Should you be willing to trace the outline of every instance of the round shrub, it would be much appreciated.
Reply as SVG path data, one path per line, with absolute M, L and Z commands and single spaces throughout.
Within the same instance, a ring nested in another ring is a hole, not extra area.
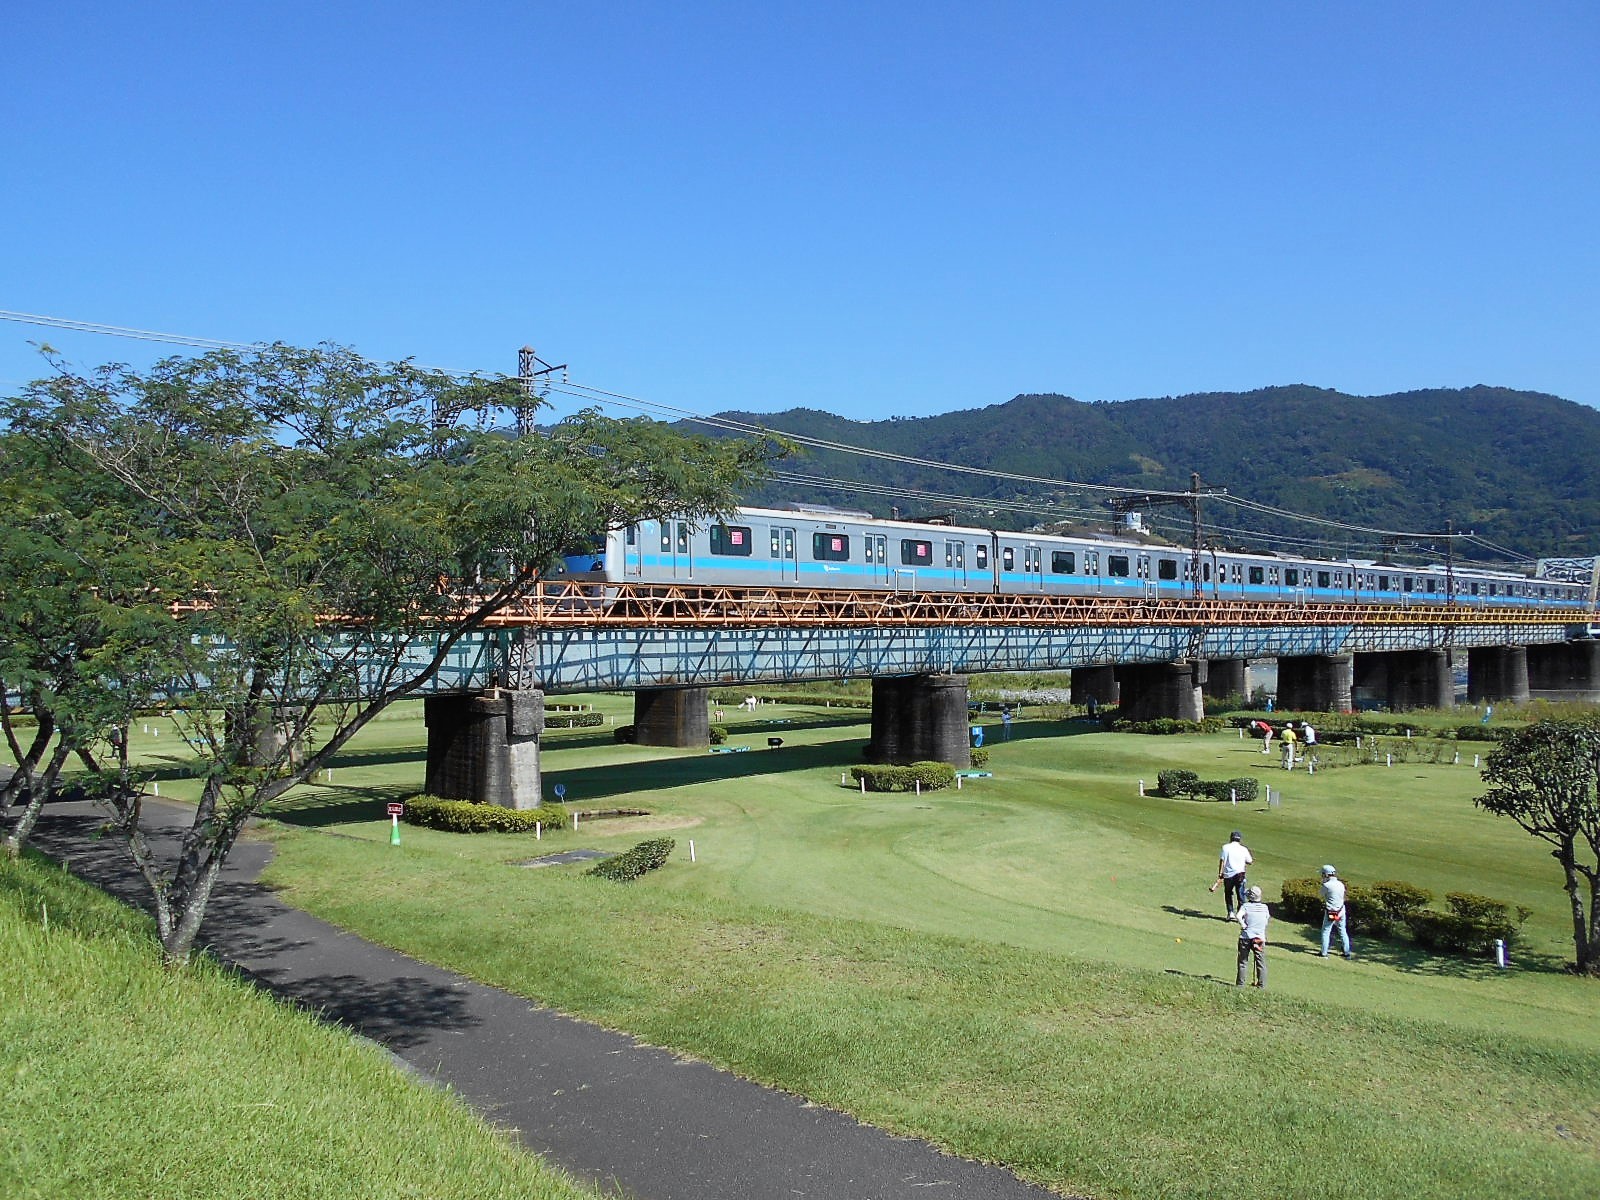
M 497 804 L 419 796 L 407 801 L 404 816 L 407 823 L 448 832 L 467 833 L 492 832 L 532 832 L 537 824 L 548 830 L 565 829 L 568 822 L 566 810 L 560 805 L 547 805 L 531 809 L 511 809 Z
M 977 747 L 970 750 L 970 757 L 971 765 L 975 768 L 980 768 L 986 766 L 990 759 L 990 753 L 987 747 Z
M 634 724 L 615 727 L 613 735 L 615 742 L 619 744 L 635 744 L 637 740 L 637 729 Z
M 727 741 L 728 735 L 728 730 L 722 725 L 713 724 L 709 726 L 709 740 L 711 745 L 719 745 Z

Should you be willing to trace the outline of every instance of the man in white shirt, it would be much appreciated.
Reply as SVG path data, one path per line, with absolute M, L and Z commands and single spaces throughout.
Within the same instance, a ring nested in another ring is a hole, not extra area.
M 1346 903 L 1346 884 L 1337 877 L 1335 866 L 1325 864 L 1322 868 L 1322 895 L 1324 914 L 1321 929 L 1321 957 L 1328 958 L 1332 931 L 1336 926 L 1342 941 L 1344 957 L 1349 959 L 1353 958 L 1348 930 L 1348 915 Z
M 1246 869 L 1253 861 L 1252 855 L 1242 842 L 1242 831 L 1233 830 L 1229 842 L 1223 846 L 1219 858 L 1218 882 L 1223 886 L 1227 919 L 1235 920 L 1237 911 L 1244 901 L 1244 891 L 1246 884 Z M 1217 889 L 1214 883 L 1212 890 Z

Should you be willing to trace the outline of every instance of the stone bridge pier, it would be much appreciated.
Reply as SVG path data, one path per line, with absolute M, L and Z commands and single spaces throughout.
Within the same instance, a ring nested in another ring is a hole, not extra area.
M 1527 653 L 1529 693 L 1532 698 L 1562 701 L 1600 701 L 1600 641 L 1581 640 L 1528 646 Z
M 1446 650 L 1409 650 L 1377 653 L 1362 653 L 1355 656 L 1354 689 L 1366 697 L 1377 700 L 1392 711 L 1428 708 L 1448 708 L 1454 706 L 1454 685 L 1450 652 Z
M 426 793 L 442 798 L 491 803 L 517 809 L 530 809 L 542 804 L 539 746 L 544 726 L 543 692 L 492 688 L 487 690 L 429 695 L 423 701 L 427 736 Z
M 1468 650 L 1468 681 L 1467 696 L 1469 703 L 1494 702 L 1523 703 L 1530 699 L 1529 648 L 1520 644 L 1472 648 Z
M 904 765 L 920 761 L 940 761 L 965 769 L 971 765 L 967 675 L 915 675 L 895 677 L 875 677 L 872 682 L 871 737 L 864 757 L 871 763 Z
M 1169 663 L 1120 664 L 1115 670 L 1121 694 L 1120 719 L 1142 721 L 1164 718 L 1198 721 L 1204 716 L 1202 689 L 1206 663 L 1202 660 L 1183 660 Z

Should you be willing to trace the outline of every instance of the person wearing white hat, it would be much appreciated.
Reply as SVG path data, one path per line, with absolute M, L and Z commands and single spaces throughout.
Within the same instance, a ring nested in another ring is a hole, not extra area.
M 1342 942 L 1344 957 L 1349 959 L 1353 958 L 1348 930 L 1346 898 L 1346 885 L 1338 877 L 1334 866 L 1325 864 L 1322 868 L 1322 897 L 1324 912 L 1321 930 L 1321 958 L 1328 958 L 1332 930 L 1337 927 Z
M 1238 911 L 1237 918 L 1241 930 L 1238 942 L 1236 985 L 1242 987 L 1246 984 L 1247 965 L 1253 958 L 1254 978 L 1252 986 L 1265 989 L 1267 976 L 1265 949 L 1267 929 L 1270 919 L 1269 907 L 1263 902 L 1261 887 L 1251 886 L 1245 891 L 1246 899 Z

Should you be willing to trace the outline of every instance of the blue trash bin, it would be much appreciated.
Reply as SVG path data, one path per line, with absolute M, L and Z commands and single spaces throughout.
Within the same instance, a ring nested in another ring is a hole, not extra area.
M 977 748 L 982 748 L 984 740 L 984 731 L 982 725 L 972 725 L 971 730 L 972 747 Z

